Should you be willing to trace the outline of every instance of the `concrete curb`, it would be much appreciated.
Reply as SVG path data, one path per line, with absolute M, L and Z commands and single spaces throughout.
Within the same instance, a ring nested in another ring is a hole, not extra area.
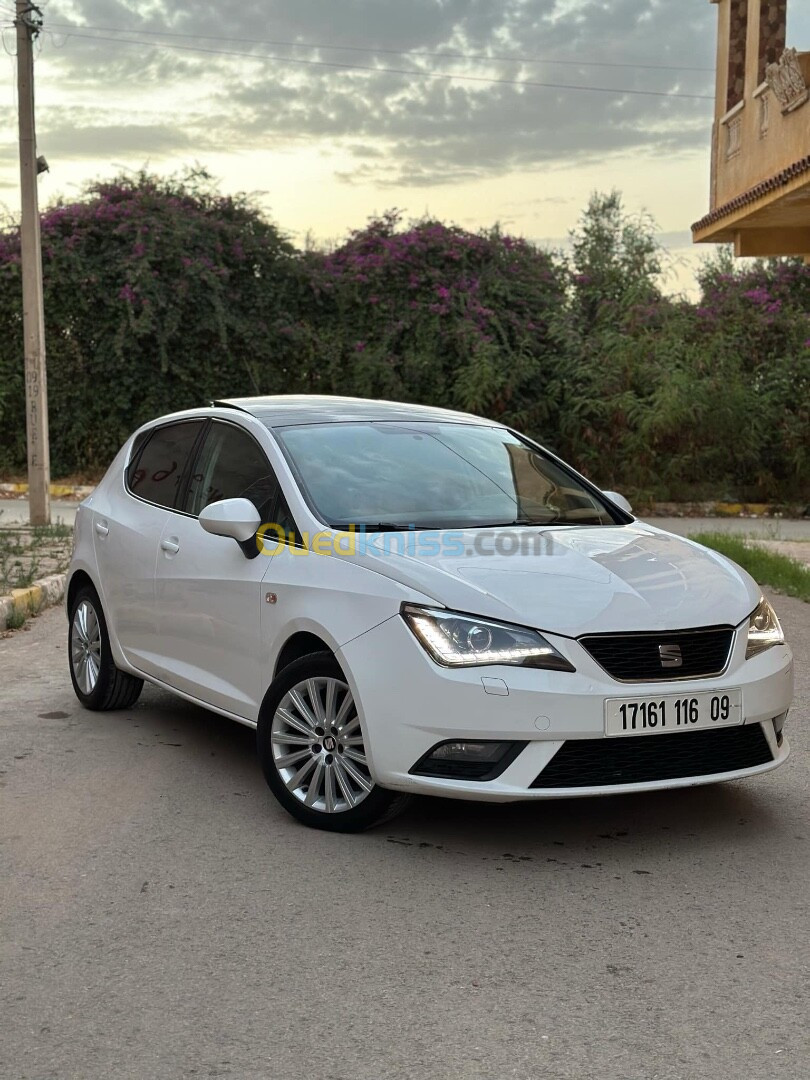
M 74 499 L 81 501 L 94 491 L 94 485 L 68 485 L 53 483 L 49 488 L 51 497 L 59 499 Z M 28 495 L 28 484 L 23 482 L 0 482 L 0 494 L 12 496 L 18 496 L 22 497 Z
M 671 503 L 664 502 L 640 503 L 635 510 L 644 516 L 653 517 L 672 517 L 753 518 L 773 518 L 800 519 L 808 514 L 808 506 L 801 504 L 740 503 L 723 501 L 707 501 L 703 502 Z
M 9 618 L 15 611 L 27 616 L 60 603 L 64 597 L 67 577 L 66 573 L 49 576 L 36 582 L 28 588 L 13 590 L 11 596 L 0 596 L 0 628 L 6 629 Z

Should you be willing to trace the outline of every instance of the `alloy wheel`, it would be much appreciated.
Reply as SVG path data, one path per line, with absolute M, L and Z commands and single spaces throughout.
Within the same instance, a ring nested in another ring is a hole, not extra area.
M 299 682 L 284 695 L 274 714 L 271 729 L 271 748 L 276 770 L 290 793 L 306 807 L 328 814 L 337 814 L 357 807 L 374 788 L 367 762 L 360 722 L 350 688 L 343 680 L 331 677 L 314 677 Z
M 77 684 L 82 692 L 87 695 L 91 694 L 97 685 L 101 667 L 101 632 L 98 617 L 91 603 L 84 598 L 74 611 L 70 642 L 72 667 Z

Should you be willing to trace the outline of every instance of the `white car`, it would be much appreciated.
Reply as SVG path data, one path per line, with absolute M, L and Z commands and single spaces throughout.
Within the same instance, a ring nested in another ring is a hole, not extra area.
M 634 519 L 622 496 L 602 491 L 540 446 L 495 422 L 435 408 L 335 397 L 283 396 L 222 401 L 151 421 L 128 439 L 95 492 L 79 506 L 67 595 L 70 671 L 77 698 L 91 710 L 130 708 L 147 680 L 257 730 L 258 751 L 267 782 L 284 808 L 307 825 L 342 831 L 358 831 L 393 814 L 412 792 L 496 802 L 632 792 L 696 785 L 760 774 L 783 764 L 790 750 L 782 731 L 793 695 L 792 657 L 775 614 L 750 576 L 723 556 Z

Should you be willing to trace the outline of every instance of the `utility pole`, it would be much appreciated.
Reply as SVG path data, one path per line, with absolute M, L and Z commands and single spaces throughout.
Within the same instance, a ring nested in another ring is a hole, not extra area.
M 23 317 L 30 524 L 35 525 L 50 524 L 50 466 L 42 267 L 37 181 L 38 171 L 35 127 L 33 45 L 42 23 L 41 11 L 28 0 L 16 0 L 17 59 L 21 193 L 21 249 Z

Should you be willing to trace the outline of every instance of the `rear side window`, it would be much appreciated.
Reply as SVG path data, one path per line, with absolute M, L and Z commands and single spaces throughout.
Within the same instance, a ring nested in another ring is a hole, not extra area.
M 153 433 L 153 429 L 148 429 L 138 434 L 134 440 L 128 466 L 126 472 L 126 482 L 128 487 L 131 487 L 137 472 L 140 457 L 142 449 Z
M 279 489 L 278 482 L 266 456 L 260 446 L 247 432 L 231 424 L 215 421 L 210 427 L 196 462 L 194 474 L 191 476 L 183 510 L 196 516 L 210 503 L 229 498 L 247 498 L 252 502 L 265 523 L 271 519 Z
M 128 472 L 128 483 L 130 491 L 136 496 L 169 509 L 174 509 L 185 469 L 204 422 L 200 420 L 167 425 L 154 431 L 138 458 Z

